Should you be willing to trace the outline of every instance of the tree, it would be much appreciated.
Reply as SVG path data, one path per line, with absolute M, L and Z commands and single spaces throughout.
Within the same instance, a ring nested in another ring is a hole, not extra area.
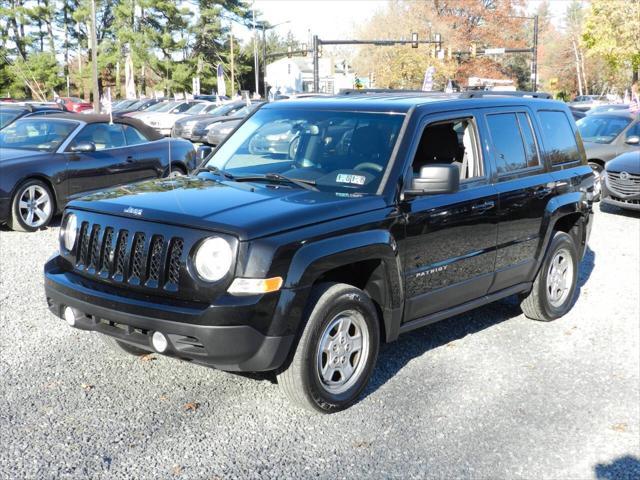
M 640 68 L 640 0 L 592 0 L 590 8 L 586 18 L 584 31 L 582 39 L 588 50 L 588 55 L 604 58 L 614 72 L 622 68 L 631 68 L 634 81 L 638 79 L 638 75 Z

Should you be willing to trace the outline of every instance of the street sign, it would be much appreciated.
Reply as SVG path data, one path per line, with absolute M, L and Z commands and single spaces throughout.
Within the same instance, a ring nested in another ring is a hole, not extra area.
M 487 55 L 498 55 L 505 54 L 505 48 L 488 48 L 484 50 L 484 54 Z

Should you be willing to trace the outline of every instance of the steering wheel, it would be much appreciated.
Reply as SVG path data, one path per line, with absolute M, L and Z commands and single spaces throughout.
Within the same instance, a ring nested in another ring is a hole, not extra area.
M 355 170 L 371 170 L 375 172 L 376 173 L 382 172 L 384 168 L 380 165 L 376 163 L 370 162 L 364 162 L 359 164 L 354 167 Z

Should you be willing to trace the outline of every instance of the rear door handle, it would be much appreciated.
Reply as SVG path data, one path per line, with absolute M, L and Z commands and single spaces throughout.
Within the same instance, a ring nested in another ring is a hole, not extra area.
M 488 210 L 494 208 L 496 202 L 492 201 L 485 201 L 485 202 L 478 204 L 473 205 L 472 207 L 472 211 L 483 211 Z
M 128 163 L 132 163 L 134 160 L 133 156 L 127 156 L 126 158 L 126 162 Z

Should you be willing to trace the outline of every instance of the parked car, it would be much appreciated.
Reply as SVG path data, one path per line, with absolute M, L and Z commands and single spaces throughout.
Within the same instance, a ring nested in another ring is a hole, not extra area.
M 161 102 L 161 99 L 141 99 L 132 104 L 126 106 L 115 108 L 111 114 L 116 117 L 121 117 L 127 114 L 137 112 L 145 111 L 152 106 L 157 104 Z
M 364 390 L 373 371 L 381 342 L 393 342 L 400 334 L 508 296 L 519 294 L 526 317 L 550 321 L 567 313 L 574 302 L 579 264 L 585 252 L 591 226 L 594 178 L 568 107 L 550 100 L 493 96 L 489 98 L 443 98 L 397 92 L 269 103 L 258 109 L 211 155 L 194 176 L 167 181 L 151 181 L 103 192 L 71 202 L 62 219 L 59 253 L 45 264 L 45 291 L 49 310 L 75 328 L 95 332 L 122 353 L 139 354 L 152 351 L 231 371 L 273 371 L 286 395 L 297 405 L 323 412 L 335 412 L 352 404 Z M 301 140 L 291 156 L 251 152 L 252 138 L 282 121 L 295 125 Z
M 603 113 L 614 112 L 629 113 L 630 105 L 628 104 L 606 104 L 602 105 L 595 106 L 585 112 L 586 115 L 590 115 Z
M 173 125 L 172 118 L 174 114 L 182 113 L 192 107 L 194 102 L 192 101 L 171 101 L 166 103 L 163 107 L 153 111 L 148 109 L 135 117 L 155 129 L 161 134 L 166 136 L 170 135 L 171 127 L 166 128 L 167 119 L 171 125 Z
M 207 101 L 195 100 L 190 103 L 187 108 L 180 111 L 167 112 L 162 115 L 156 115 L 150 120 L 150 124 L 157 130 L 164 135 L 169 136 L 176 122 L 177 121 L 183 118 L 190 117 L 200 114 L 204 114 L 216 108 L 217 104 Z
M 70 112 L 81 113 L 85 113 L 93 110 L 93 105 L 77 97 L 59 97 L 58 100 L 61 105 L 63 105 L 66 110 Z
M 600 105 L 604 103 L 608 103 L 607 97 L 603 95 L 582 95 L 576 97 L 573 101 L 569 103 L 569 106 L 576 109 L 586 111 L 596 106 Z
M 39 104 L 33 104 L 29 103 L 23 104 L 18 103 L 4 104 L 0 103 L 0 130 L 18 119 L 25 117 L 42 116 L 57 113 L 61 113 L 61 107 L 55 103 Z
M 184 138 L 188 135 L 189 140 L 193 142 L 206 143 L 209 130 L 218 122 L 229 120 L 229 117 L 241 116 L 246 114 L 247 103 L 243 101 L 236 101 L 224 105 L 218 109 L 214 110 L 207 115 L 199 116 L 193 119 L 198 121 L 192 123 L 188 121 L 181 123 L 177 126 L 175 135 L 180 136 Z M 265 102 L 259 101 L 254 101 L 250 104 L 252 109 L 260 105 Z
M 142 117 L 152 112 L 156 112 L 161 109 L 168 108 L 172 108 L 166 106 L 172 103 L 172 101 L 165 100 L 161 100 L 154 104 L 139 110 L 130 112 L 122 113 L 122 116 L 137 118 Z
M 603 176 L 602 193 L 602 202 L 620 207 L 626 209 L 640 211 L 640 150 L 637 151 L 624 153 L 607 162 Z
M 261 105 L 261 103 L 253 103 L 234 112 L 232 116 L 227 117 L 211 124 L 206 129 L 207 133 L 206 138 L 206 144 L 212 147 L 218 146 L 250 113 Z
M 606 162 L 625 152 L 632 151 L 640 151 L 640 118 L 624 112 L 609 112 L 605 114 L 590 115 L 576 122 L 584 143 L 588 162 L 596 174 L 597 188 L 601 185 L 600 176 L 604 170 Z
M 224 95 L 204 94 L 200 94 L 198 95 L 194 95 L 194 99 L 199 100 L 203 100 L 213 102 L 225 102 L 230 100 L 229 96 Z
M 569 107 L 573 117 L 576 121 L 580 119 L 585 117 L 587 114 L 585 111 L 577 109 L 573 107 Z
M 61 211 L 69 200 L 85 193 L 127 183 L 179 173 L 185 174 L 195 167 L 195 150 L 189 142 L 175 139 L 166 140 L 144 124 L 131 119 L 114 119 L 112 126 L 107 115 L 88 115 L 58 114 L 45 117 L 21 118 L 0 131 L 0 224 L 7 223 L 13 230 L 33 231 L 47 226 L 56 212 Z

